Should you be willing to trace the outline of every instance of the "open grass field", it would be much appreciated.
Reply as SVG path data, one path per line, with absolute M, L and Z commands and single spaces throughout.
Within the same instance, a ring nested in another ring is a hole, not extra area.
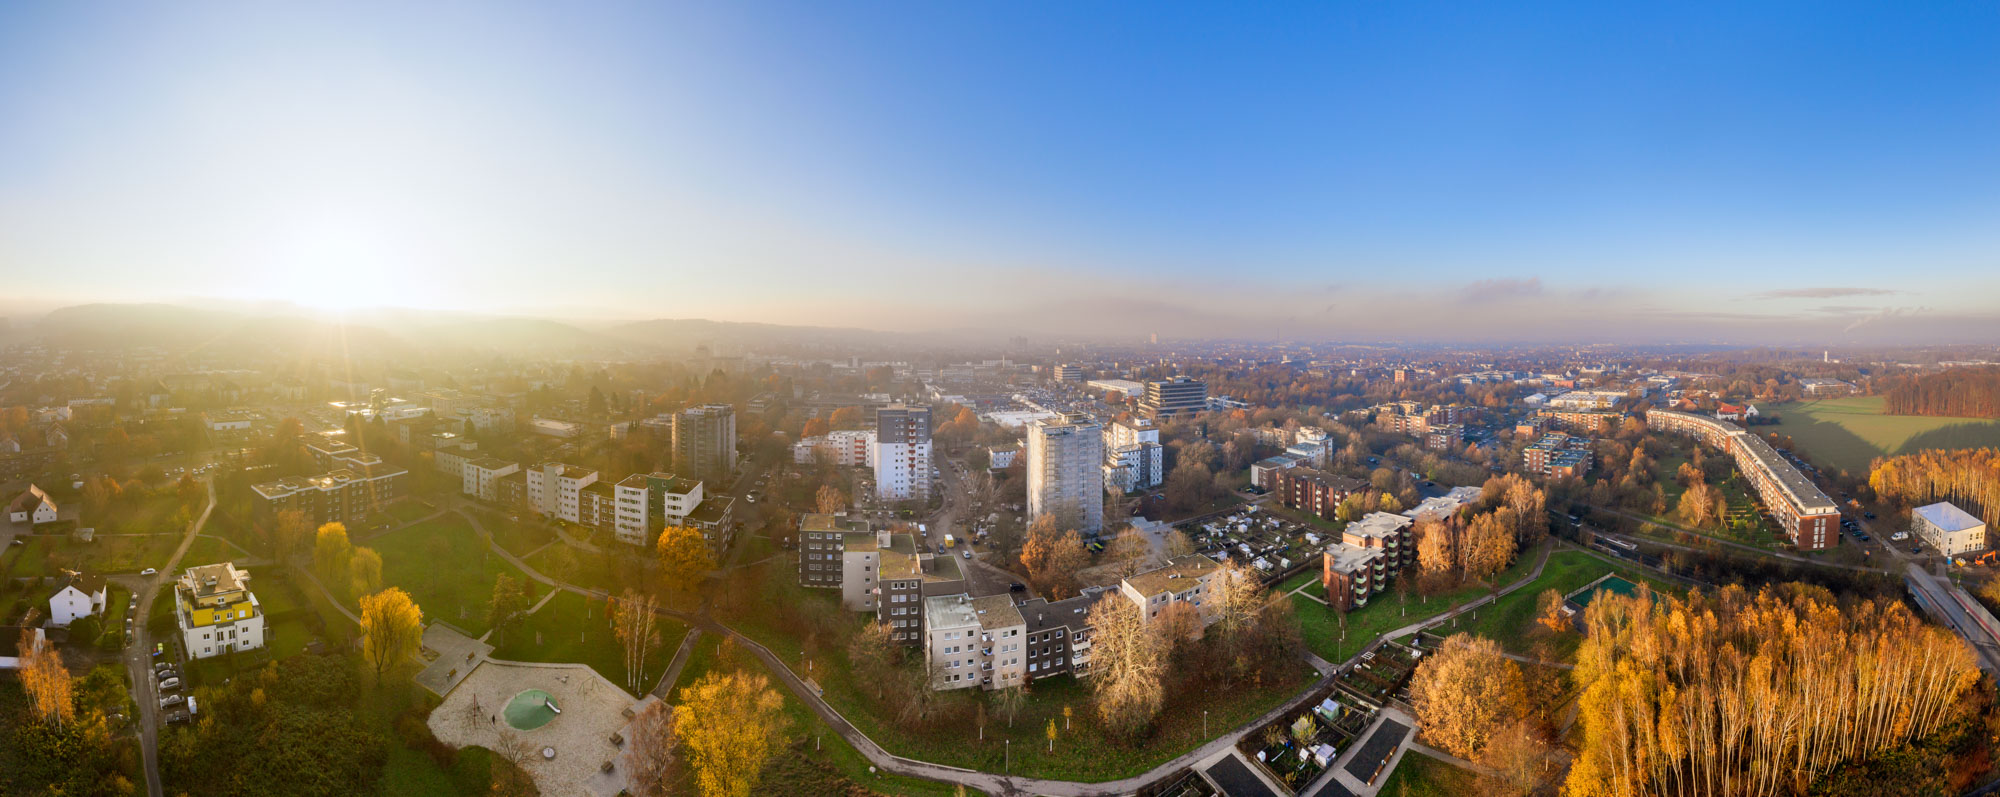
M 1346 613 L 1346 634 L 1343 642 L 1340 612 L 1302 595 L 1291 595 L 1306 646 L 1322 658 L 1335 663 L 1344 661 L 1362 650 L 1377 637 L 1394 629 L 1439 615 L 1462 603 L 1479 598 L 1489 592 L 1484 585 L 1475 585 L 1425 599 L 1412 592 L 1406 606 L 1399 601 L 1393 587 L 1371 598 L 1368 606 Z M 1518 557 L 1514 563 L 1496 578 L 1500 586 L 1512 583 L 1531 571 L 1540 549 L 1531 549 Z
M 492 657 L 507 660 L 558 663 L 581 663 L 590 666 L 612 683 L 622 686 L 626 684 L 623 650 L 607 619 L 604 604 L 565 590 L 512 628 L 505 631 Z M 662 616 L 658 626 L 660 642 L 652 648 L 645 662 L 641 690 L 651 689 L 665 669 L 688 630 L 684 624 Z
M 105 574 L 134 573 L 148 567 L 163 567 L 182 537 L 178 534 L 100 535 L 91 542 L 79 542 L 68 536 L 41 535 L 23 538 L 26 544 L 14 546 L 8 562 L 0 569 L 19 577 L 56 575 L 58 569 L 75 569 L 83 572 Z
M 1763 411 L 1782 417 L 1780 425 L 1755 427 L 1758 432 L 1775 431 L 1791 437 L 1797 449 L 1820 466 L 1844 469 L 1855 475 L 1865 474 L 1872 458 L 1935 449 L 1953 449 L 2000 445 L 2000 422 L 1991 419 L 1888 415 L 1882 414 L 1883 399 L 1878 396 L 1837 398 L 1767 405 Z
M 497 578 L 503 574 L 518 582 L 526 582 L 537 600 L 548 589 L 491 551 L 468 523 L 451 515 L 379 536 L 368 543 L 383 557 L 383 583 L 405 589 L 423 611 L 426 621 L 443 620 L 477 637 L 489 629 L 487 611 Z M 347 604 L 351 610 L 358 605 L 350 599 Z
M 1452 797 L 1477 793 L 1477 778 L 1474 774 L 1412 750 L 1405 752 L 1396 769 L 1387 779 L 1378 793 L 1383 797 Z

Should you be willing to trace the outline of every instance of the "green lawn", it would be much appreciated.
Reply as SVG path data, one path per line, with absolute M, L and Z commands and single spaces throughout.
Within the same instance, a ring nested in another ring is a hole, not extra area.
M 474 510 L 479 512 L 478 520 L 482 527 L 492 535 L 496 543 L 509 552 L 517 556 L 524 556 L 556 539 L 556 534 L 547 524 L 538 520 L 524 519 L 523 523 L 511 520 L 509 515 L 485 510 Z
M 1615 573 L 1635 583 L 1646 583 L 1657 591 L 1679 594 L 1682 589 L 1655 577 L 1638 567 L 1611 563 L 1591 553 L 1578 550 L 1565 550 L 1552 553 L 1541 576 L 1529 584 L 1479 611 L 1476 617 L 1462 618 L 1457 629 L 1439 629 L 1448 632 L 1462 631 L 1497 640 L 1509 653 L 1528 654 L 1532 642 L 1541 637 L 1536 624 L 1537 598 L 1545 590 L 1553 589 L 1564 596 L 1608 573 Z M 1561 661 L 1570 661 L 1579 639 L 1575 633 L 1564 633 L 1553 640 Z
M 1477 777 L 1471 773 L 1429 756 L 1411 750 L 1405 752 L 1396 768 L 1384 782 L 1379 794 L 1383 797 L 1453 797 L 1477 792 Z
M 477 637 L 488 629 L 487 610 L 497 578 L 503 573 L 518 582 L 526 582 L 536 598 L 547 591 L 547 587 L 527 579 L 526 574 L 492 552 L 466 521 L 449 515 L 376 538 L 368 544 L 382 556 L 384 584 L 404 588 L 423 610 L 426 621 L 443 620 Z M 359 604 L 349 599 L 349 609 Z
M 436 511 L 436 507 L 428 503 L 413 499 L 409 499 L 390 504 L 384 511 L 398 522 L 411 522 L 427 516 Z
M 1840 398 L 1766 405 L 1762 411 L 1782 417 L 1780 425 L 1753 427 L 1759 433 L 1777 432 L 1791 437 L 1799 450 L 1822 467 L 1841 468 L 1858 475 L 1866 474 L 1872 458 L 1931 449 L 1953 449 L 2000 445 L 2000 422 L 1992 419 L 1888 415 L 1882 414 L 1883 397 L 1877 396 Z
M 101 574 L 132 573 L 148 567 L 163 567 L 182 538 L 180 534 L 153 534 L 149 535 L 117 536 L 99 535 L 89 543 L 79 542 L 68 536 L 25 536 L 25 544 L 16 546 L 5 569 L 16 577 L 55 575 L 58 568 L 66 568 Z
M 1390 589 L 1372 597 L 1366 607 L 1346 613 L 1346 635 L 1343 643 L 1339 611 L 1300 595 L 1291 596 L 1306 645 L 1316 654 L 1330 662 L 1339 663 L 1358 653 L 1377 637 L 1394 629 L 1439 615 L 1462 603 L 1479 598 L 1489 591 L 1484 585 L 1468 586 L 1452 592 L 1423 599 L 1412 591 L 1406 607 L 1400 603 L 1392 585 Z M 1498 585 L 1504 587 L 1531 572 L 1539 553 L 1538 549 L 1529 549 L 1496 578 Z
M 559 663 L 580 663 L 589 665 L 608 680 L 621 686 L 626 683 L 622 646 L 611 629 L 603 603 L 565 590 L 552 598 L 539 610 L 503 634 L 492 657 L 507 660 Z M 650 689 L 664 671 L 688 629 L 684 624 L 662 616 L 659 620 L 660 643 L 652 649 L 644 664 L 641 691 Z

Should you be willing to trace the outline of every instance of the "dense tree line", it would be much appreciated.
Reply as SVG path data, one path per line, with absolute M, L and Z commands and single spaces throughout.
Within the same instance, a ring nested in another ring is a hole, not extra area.
M 1939 501 L 1950 501 L 1969 512 L 1979 516 L 1990 526 L 2000 521 L 2000 450 L 1989 448 L 1955 450 L 1932 450 L 1875 460 L 1868 483 L 1880 499 L 1911 505 L 1916 505 Z
M 1572 678 L 1582 690 L 1578 719 L 1583 744 L 1566 781 L 1566 792 L 1575 796 L 1697 794 L 1760 795 L 1797 792 L 1840 765 L 1929 736 L 1953 718 L 1963 697 L 1980 677 L 1970 650 L 1947 630 L 1924 623 L 1900 603 L 1879 600 L 1838 603 L 1824 589 L 1785 583 L 1752 595 L 1737 587 L 1680 599 L 1650 595 L 1600 597 L 1585 611 L 1586 634 Z
M 2000 418 L 2000 368 L 1956 368 L 1914 377 L 1899 377 L 1883 392 L 1885 412 L 1889 414 L 1957 417 Z

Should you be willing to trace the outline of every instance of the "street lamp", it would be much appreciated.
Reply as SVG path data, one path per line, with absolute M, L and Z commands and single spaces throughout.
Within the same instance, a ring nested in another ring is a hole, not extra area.
M 1003 772 L 1011 774 L 1011 739 L 1007 739 L 1004 743 L 1003 753 L 1004 757 L 1003 764 Z
M 1203 710 L 1203 717 L 1204 727 L 1203 734 L 1204 740 L 1208 735 L 1208 710 Z

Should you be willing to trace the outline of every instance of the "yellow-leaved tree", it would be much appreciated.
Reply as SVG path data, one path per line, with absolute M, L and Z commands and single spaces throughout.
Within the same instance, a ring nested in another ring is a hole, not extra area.
M 670 526 L 663 530 L 656 543 L 656 555 L 662 567 L 663 586 L 671 604 L 684 605 L 695 595 L 700 581 L 716 566 L 707 542 L 697 528 Z
M 1422 735 L 1432 744 L 1455 755 L 1472 760 L 1483 752 L 1488 740 L 1504 726 L 1522 717 L 1526 711 L 1526 693 L 1518 664 L 1504 656 L 1502 649 L 1492 640 L 1461 633 L 1448 637 L 1435 653 L 1425 658 L 1412 679 L 1410 690 Z
M 379 679 L 414 654 L 418 648 L 421 637 L 421 610 L 403 589 L 393 587 L 361 598 L 361 627 L 363 634 L 363 653 Z
M 674 714 L 675 731 L 692 769 L 699 792 L 706 797 L 748 797 L 755 792 L 761 771 L 783 733 L 782 697 L 772 689 L 765 675 L 740 672 L 727 673 L 711 672 L 681 693 L 682 702 Z

